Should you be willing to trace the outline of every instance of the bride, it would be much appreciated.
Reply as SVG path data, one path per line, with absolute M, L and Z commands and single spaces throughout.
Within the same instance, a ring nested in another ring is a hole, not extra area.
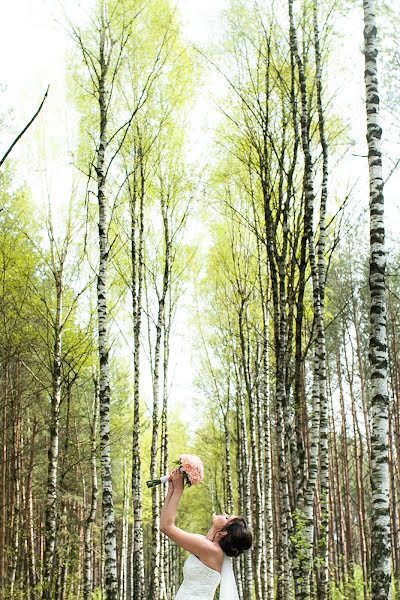
M 212 519 L 212 525 L 206 536 L 186 532 L 175 525 L 176 512 L 184 487 L 184 479 L 178 467 L 170 473 L 168 492 L 161 513 L 160 523 L 161 531 L 178 545 L 189 552 L 190 556 L 186 561 L 183 568 L 184 580 L 174 600 L 213 600 L 217 588 L 220 583 L 220 600 L 239 600 L 237 589 L 230 557 L 236 557 L 252 546 L 252 535 L 243 517 L 226 515 L 214 515 Z

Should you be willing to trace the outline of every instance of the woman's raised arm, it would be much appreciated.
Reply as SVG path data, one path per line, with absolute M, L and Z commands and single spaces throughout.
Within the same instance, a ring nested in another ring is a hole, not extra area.
M 176 526 L 175 522 L 177 510 L 183 492 L 184 482 L 183 477 L 179 469 L 175 469 L 171 474 L 167 496 L 160 515 L 160 530 L 178 545 L 197 557 L 207 564 L 219 570 L 223 554 L 222 550 L 210 540 L 205 537 L 198 534 L 190 533 Z

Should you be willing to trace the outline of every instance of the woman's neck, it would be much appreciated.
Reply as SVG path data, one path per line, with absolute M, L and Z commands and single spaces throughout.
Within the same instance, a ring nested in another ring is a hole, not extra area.
M 215 542 L 215 537 L 217 533 L 217 530 L 216 530 L 213 525 L 207 533 L 205 537 L 211 541 Z

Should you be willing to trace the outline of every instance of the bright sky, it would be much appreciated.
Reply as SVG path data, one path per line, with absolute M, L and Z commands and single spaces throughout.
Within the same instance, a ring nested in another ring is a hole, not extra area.
M 12 0 L 3 6 L 0 27 L 0 54 L 3 58 L 0 76 L 0 85 L 6 88 L 4 93 L 0 93 L 0 111 L 12 107 L 13 111 L 8 132 L 1 132 L 0 149 L 5 148 L 19 129 L 26 123 L 38 105 L 49 82 L 50 91 L 45 110 L 30 132 L 14 151 L 13 156 L 21 159 L 30 166 L 29 180 L 37 196 L 46 196 L 49 189 L 54 201 L 59 202 L 69 194 L 69 187 L 59 182 L 71 179 L 69 150 L 73 144 L 73 116 L 66 102 L 65 73 L 65 56 L 70 44 L 62 10 L 67 11 L 69 17 L 76 22 L 81 22 L 92 0 Z M 356 143 L 354 154 L 361 154 L 365 138 L 364 130 L 365 120 L 363 112 L 363 57 L 360 51 L 362 44 L 362 10 L 341 22 L 342 38 L 337 40 L 336 48 L 339 68 L 347 62 L 348 70 L 347 80 L 343 76 L 343 70 L 339 71 L 337 81 L 338 112 L 351 117 L 351 122 Z M 220 11 L 227 6 L 229 0 L 177 0 L 184 22 L 184 31 L 187 38 L 199 44 L 214 39 L 221 26 Z M 388 211 L 392 211 L 392 195 L 397 211 L 398 205 L 393 192 L 400 187 L 400 173 L 393 176 L 386 190 Z M 208 96 L 204 93 L 197 113 L 209 114 L 213 107 Z M 360 161 L 353 160 L 348 172 L 354 175 Z M 196 140 L 193 147 L 201 147 L 201 140 Z M 44 157 L 46 161 L 46 177 L 44 173 Z M 196 131 L 196 137 L 203 134 Z
M 67 12 L 68 17 L 76 23 L 83 21 L 92 0 L 70 0 L 63 2 L 56 0 L 14 0 L 3 7 L 0 25 L 0 53 L 8 59 L 3 61 L 0 76 L 0 84 L 5 90 L 0 95 L 0 112 L 12 107 L 12 118 L 8 120 L 8 131 L 1 134 L 0 149 L 11 143 L 13 137 L 30 118 L 40 102 L 49 83 L 50 91 L 44 110 L 22 143 L 18 145 L 13 153 L 13 158 L 20 158 L 32 167 L 29 177 L 30 184 L 35 191 L 35 196 L 47 197 L 48 191 L 57 203 L 67 199 L 70 186 L 60 182 L 71 181 L 70 158 L 69 154 L 73 141 L 73 114 L 66 100 L 65 71 L 66 53 L 71 47 L 63 12 Z M 176 0 L 183 16 L 185 34 L 189 40 L 202 44 L 219 29 L 219 12 L 226 4 L 225 0 Z

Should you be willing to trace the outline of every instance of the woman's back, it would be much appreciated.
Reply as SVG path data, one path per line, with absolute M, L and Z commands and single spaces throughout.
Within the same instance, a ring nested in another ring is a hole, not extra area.
M 217 588 L 220 582 L 221 576 L 219 572 L 209 567 L 203 563 L 195 556 L 191 554 L 185 563 L 183 568 L 184 580 L 174 600 L 213 600 Z

